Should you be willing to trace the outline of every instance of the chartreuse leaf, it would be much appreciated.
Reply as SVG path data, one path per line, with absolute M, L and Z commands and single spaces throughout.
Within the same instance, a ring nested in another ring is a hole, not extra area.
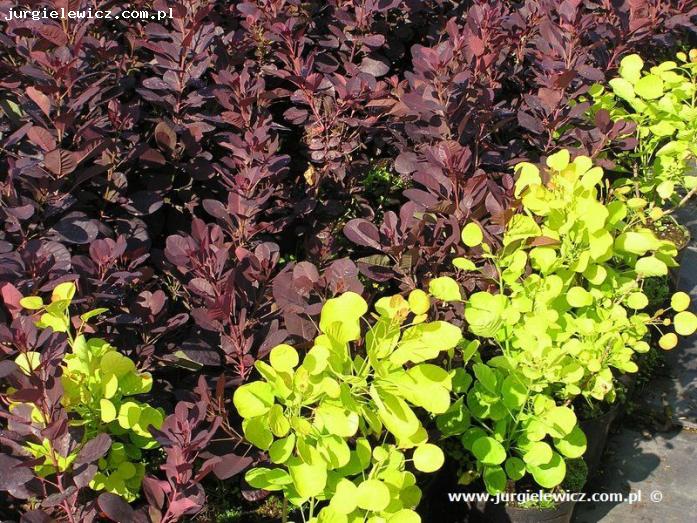
M 476 265 L 470 259 L 462 257 L 458 257 L 453 260 L 453 265 L 457 268 L 464 271 L 473 271 L 477 269 Z
M 660 276 L 664 276 L 668 274 L 668 268 L 665 262 L 654 256 L 647 256 L 637 260 L 635 267 L 636 272 L 641 276 L 645 277 Z
M 37 310 L 42 309 L 44 305 L 41 297 L 37 296 L 32 296 L 30 297 L 25 297 L 19 300 L 19 304 L 26 309 L 33 310 Z
M 506 302 L 505 296 L 497 295 L 493 295 L 487 292 L 477 292 L 470 296 L 469 300 L 465 305 L 465 319 L 467 320 L 470 332 L 478 336 L 487 337 L 493 337 L 502 325 L 503 318 L 502 317 Z
M 485 437 L 481 437 L 474 441 L 472 445 L 472 452 L 480 462 L 486 465 L 498 465 L 504 462 L 506 458 L 506 452 L 503 446 L 498 441 L 491 437 L 487 436 Z
M 408 362 L 419 363 L 437 357 L 440 352 L 454 348 L 462 338 L 462 334 L 459 328 L 449 323 L 441 321 L 436 321 L 412 326 L 404 330 L 402 337 L 394 352 L 389 355 L 389 359 L 398 366 Z
M 239 414 L 244 418 L 251 418 L 265 414 L 270 409 L 274 402 L 274 394 L 271 386 L 265 382 L 258 381 L 245 384 L 237 388 L 233 397 L 233 402 Z
M 442 450 L 434 444 L 427 443 L 417 447 L 414 451 L 413 456 L 413 460 L 415 468 L 423 472 L 434 472 L 442 467 L 445 458 Z
M 519 458 L 515 457 L 511 457 L 506 460 L 504 467 L 506 473 L 511 480 L 516 481 L 520 479 L 525 475 L 526 469 L 525 463 Z
M 53 314 L 45 313 L 41 315 L 39 322 L 37 322 L 37 326 L 41 328 L 52 328 L 56 332 L 67 332 L 69 327 L 68 318 L 60 316 L 54 316 Z
M 652 74 L 648 74 L 639 79 L 634 85 L 634 90 L 638 95 L 647 100 L 655 99 L 661 97 L 663 93 L 663 82 L 660 77 Z
M 270 469 L 262 467 L 258 467 L 248 471 L 245 475 L 245 479 L 249 485 L 255 488 L 270 491 L 276 491 L 281 490 L 292 482 L 291 476 L 282 468 L 278 468 Z
M 558 451 L 564 456 L 572 459 L 581 457 L 585 453 L 587 444 L 586 436 L 580 428 L 577 426 L 572 429 L 572 431 L 563 438 L 554 438 L 554 444 Z
M 387 523 L 421 523 L 421 518 L 418 513 L 412 510 L 406 509 L 402 509 L 390 515 L 387 520 Z
M 506 486 L 506 475 L 502 467 L 498 466 L 484 466 L 483 478 L 487 491 L 491 494 L 495 494 L 503 492 Z
M 115 407 L 113 403 L 107 399 L 100 399 L 100 418 L 104 423 L 108 423 L 116 419 L 117 412 Z
M 531 466 L 538 466 L 549 462 L 552 458 L 553 451 L 549 444 L 541 441 L 537 441 L 530 444 L 526 449 L 523 455 L 523 459 L 525 463 Z
M 504 405 L 512 411 L 518 411 L 525 403 L 528 396 L 528 389 L 515 375 L 509 375 L 504 380 L 501 387 L 501 393 Z
M 689 295 L 684 292 L 675 292 L 671 298 L 671 307 L 677 312 L 681 312 L 687 310 L 690 304 L 691 299 Z
M 320 330 L 325 333 L 329 333 L 330 330 L 340 333 L 341 335 L 338 341 L 343 343 L 360 338 L 360 327 L 359 320 L 367 311 L 367 304 L 361 296 L 353 292 L 346 292 L 337 297 L 327 300 L 322 309 L 320 317 Z
M 626 302 L 627 306 L 633 309 L 638 310 L 643 309 L 648 306 L 649 302 L 648 297 L 644 293 L 640 292 L 634 292 L 627 297 Z
M 538 484 L 545 488 L 552 488 L 558 485 L 563 481 L 566 474 L 566 464 L 562 457 L 557 453 L 553 451 L 552 457 L 548 463 L 537 466 L 528 464 L 528 470 Z
M 562 438 L 571 432 L 576 425 L 577 419 L 573 410 L 570 407 L 556 406 L 544 413 L 544 421 L 547 425 L 549 434 L 556 438 Z
M 678 343 L 678 336 L 674 333 L 667 333 L 662 336 L 659 340 L 659 346 L 664 350 L 670 350 L 676 347 Z
M 410 309 L 409 303 L 402 295 L 397 294 L 392 296 L 383 297 L 377 300 L 375 304 L 375 309 L 378 314 L 387 318 L 405 318 Z
M 660 245 L 656 238 L 651 233 L 645 232 L 635 232 L 631 231 L 619 235 L 615 241 L 615 247 L 623 251 L 639 255 L 643 255 L 650 250 L 656 250 Z
M 631 83 L 636 83 L 641 77 L 641 73 L 644 63 L 640 56 L 636 54 L 632 54 L 623 58 L 620 64 L 619 71 L 620 76 Z
M 520 162 L 515 167 L 515 171 L 519 177 L 516 181 L 514 194 L 516 198 L 519 198 L 523 191 L 528 187 L 532 185 L 540 185 L 542 182 L 539 170 L 535 165 L 527 162 Z
M 295 434 L 292 433 L 284 438 L 274 441 L 269 450 L 269 456 L 272 462 L 278 464 L 286 462 L 291 456 L 295 446 L 296 438 Z
M 685 336 L 690 336 L 696 332 L 697 328 L 697 316 L 691 312 L 687 311 L 684 311 L 677 314 L 674 319 L 674 326 L 676 333 Z
M 415 314 L 425 314 L 430 308 L 430 299 L 427 293 L 419 289 L 415 289 L 410 292 L 408 299 L 409 307 L 411 311 Z
M 296 490 L 302 498 L 308 498 L 316 496 L 322 493 L 325 487 L 327 480 L 327 468 L 323 465 L 312 465 L 305 463 L 289 466 L 289 472 Z
M 447 411 L 436 418 L 436 423 L 439 430 L 446 437 L 463 433 L 470 425 L 470 418 L 469 411 L 464 404 L 464 397 L 460 397 L 451 405 Z
M 281 438 L 285 436 L 290 429 L 290 424 L 287 418 L 284 414 L 283 408 L 278 404 L 274 404 L 268 412 L 268 417 L 269 427 L 274 436 Z
M 106 312 L 108 312 L 108 308 L 98 308 L 88 311 L 80 316 L 80 318 L 83 322 L 87 322 L 91 319 Z
M 65 282 L 56 286 L 52 292 L 51 301 L 53 302 L 61 300 L 71 301 L 76 291 L 76 285 L 72 282 Z
M 589 306 L 593 303 L 593 298 L 591 294 L 583 288 L 579 286 L 574 286 L 567 291 L 566 298 L 567 302 L 573 307 L 577 307 L 577 308 Z
M 430 281 L 429 286 L 429 292 L 436 298 L 445 301 L 461 301 L 462 298 L 459 286 L 456 281 L 449 277 L 445 276 L 436 278 Z
M 278 371 L 285 372 L 289 372 L 297 366 L 299 362 L 299 357 L 297 351 L 291 346 L 284 343 L 273 348 L 269 354 L 271 366 Z
M 485 364 L 481 363 L 477 363 L 473 365 L 473 370 L 478 382 L 482 384 L 488 390 L 493 393 L 497 393 L 497 379 L 496 375 L 492 369 Z
M 354 483 L 345 478 L 341 478 L 337 484 L 335 493 L 330 502 L 330 506 L 340 514 L 349 514 L 355 510 L 357 506 L 357 499 L 358 489 Z
M 469 222 L 463 229 L 461 233 L 461 238 L 463 242 L 466 246 L 473 247 L 477 246 L 481 244 L 483 240 L 483 233 L 481 228 L 478 223 L 473 222 Z
M 369 479 L 359 484 L 356 493 L 356 503 L 358 507 L 368 511 L 379 512 L 383 510 L 389 505 L 391 497 L 389 489 L 385 483 L 376 479 Z
M 568 150 L 563 149 L 549 156 L 546 161 L 547 166 L 550 168 L 560 172 L 564 170 L 569 165 L 570 161 L 570 154 Z
M 621 98 L 628 101 L 632 101 L 635 97 L 635 92 L 632 83 L 623 78 L 614 78 L 608 82 L 611 87 L 616 95 Z

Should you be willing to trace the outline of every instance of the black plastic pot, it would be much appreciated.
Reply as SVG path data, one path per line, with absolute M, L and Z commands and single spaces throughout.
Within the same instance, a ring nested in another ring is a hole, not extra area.
M 584 453 L 583 458 L 588 468 L 588 478 L 591 478 L 597 474 L 611 424 L 617 416 L 620 407 L 615 403 L 606 413 L 596 417 L 580 421 L 579 424 L 586 436 L 587 442 L 586 452 Z
M 569 523 L 573 513 L 575 502 L 570 501 L 562 503 L 551 509 L 522 508 L 493 503 L 479 504 L 470 514 L 469 522 L 508 523 Z

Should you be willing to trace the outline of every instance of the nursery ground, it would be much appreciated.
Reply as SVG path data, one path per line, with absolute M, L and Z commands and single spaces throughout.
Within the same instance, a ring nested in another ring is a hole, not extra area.
M 697 501 L 694 472 L 697 467 L 697 336 L 692 336 L 675 349 L 665 354 L 666 369 L 647 386 L 631 418 L 641 423 L 623 423 L 623 427 L 610 437 L 604 459 L 604 471 L 590 490 L 597 492 L 636 492 L 641 490 L 642 500 L 638 503 L 586 503 L 577 505 L 575 523 L 594 523 L 600 521 L 610 523 L 627 521 L 681 523 L 694 520 L 697 509 Z M 697 206 L 681 212 L 681 221 L 690 228 L 692 240 L 685 252 L 677 282 L 679 288 L 697 298 Z M 658 490 L 663 494 L 660 502 L 651 501 L 651 493 Z

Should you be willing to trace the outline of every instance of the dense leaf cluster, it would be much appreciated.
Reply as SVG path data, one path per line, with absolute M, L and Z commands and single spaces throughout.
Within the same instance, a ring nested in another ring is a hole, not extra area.
M 537 161 L 563 146 L 609 162 L 606 151 L 632 149 L 634 124 L 580 100 L 593 84 L 617 76 L 622 57 L 637 51 L 650 60 L 694 33 L 696 11 L 691 0 L 608 1 L 388 0 L 244 0 L 135 0 L 130 9 L 171 11 L 173 18 L 158 22 L 111 18 L 43 19 L 0 17 L 0 375 L 3 399 L 10 383 L 21 386 L 11 401 L 32 403 L 40 393 L 51 418 L 42 436 L 56 444 L 67 439 L 68 407 L 61 404 L 62 358 L 76 342 L 70 333 L 81 313 L 99 310 L 84 332 L 97 328 L 104 347 L 117 347 L 139 376 L 150 372 L 157 395 L 144 390 L 143 404 L 169 413 L 155 439 L 167 455 L 158 478 L 146 475 L 142 486 L 152 509 L 168 522 L 201 509 L 205 497 L 200 482 L 210 472 L 223 479 L 236 475 L 257 458 L 227 414 L 231 390 L 251 377 L 255 362 L 284 341 L 305 349 L 321 332 L 320 312 L 326 300 L 350 291 L 365 296 L 432 287 L 432 293 L 453 291 L 438 275 L 454 274 L 465 290 L 486 289 L 493 266 L 486 262 L 482 274 L 452 268 L 481 262 L 469 244 L 460 242 L 461 224 L 475 220 L 484 240 L 500 246 L 515 194 L 511 167 L 521 160 Z M 92 498 L 63 488 L 40 509 L 78 519 L 94 518 L 98 510 L 117 520 L 139 518 L 111 492 Z M 45 297 L 67 282 L 75 283 L 74 318 L 49 313 L 32 319 L 24 309 L 41 310 Z M 15 500 L 28 498 L 26 465 L 1 485 Z M 9 466 L 28 457 L 2 435 L 0 459 Z M 42 353 L 39 375 L 22 375 L 19 355 Z M 103 470 L 117 469 L 123 460 L 104 458 Z M 60 10 L 66 1 L 28 2 Z M 0 13 L 7 14 L 16 2 L 0 0 Z M 93 2 L 77 0 L 69 8 L 86 10 Z M 454 307 L 440 319 L 453 320 L 461 311 Z M 96 451 L 83 466 L 100 466 Z M 1 426 L 10 414 L 4 399 Z M 206 458 L 200 469 L 192 460 Z

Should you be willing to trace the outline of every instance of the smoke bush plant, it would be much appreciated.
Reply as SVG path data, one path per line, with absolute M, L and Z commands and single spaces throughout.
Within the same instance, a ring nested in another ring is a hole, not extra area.
M 97 491 L 102 490 L 117 494 L 130 502 L 139 497 L 141 482 L 146 471 L 141 451 L 158 446 L 149 431 L 151 427 L 159 428 L 163 420 L 163 412 L 133 398 L 137 395 L 149 392 L 152 385 L 152 378 L 149 373 L 138 372 L 132 361 L 102 339 L 86 337 L 84 333 L 89 319 L 105 312 L 105 309 L 95 309 L 80 315 L 76 329 L 72 328 L 69 307 L 75 292 L 75 283 L 67 282 L 58 285 L 52 292 L 50 303 L 45 304 L 39 296 L 25 297 L 18 302 L 38 318 L 36 325 L 40 328 L 67 335 L 69 351 L 62 359 L 60 381 L 62 388 L 60 402 L 66 413 L 68 426 L 80 430 L 81 438 L 65 452 L 64 447 L 44 435 L 38 444 L 28 440 L 22 445 L 37 461 L 34 469 L 39 477 L 46 478 L 57 473 L 72 472 L 81 453 L 87 445 L 105 444 L 95 468 L 84 474 L 81 480 Z M 26 415 L 24 421 L 30 424 L 32 433 L 39 435 L 45 432 L 51 415 L 38 402 L 16 402 L 11 394 L 10 412 L 18 416 Z M 20 353 L 14 360 L 22 373 L 30 376 L 43 366 L 41 352 L 29 351 Z
M 56 438 L 65 436 L 59 394 L 65 339 L 22 318 L 16 296 L 44 294 L 66 280 L 77 282 L 78 296 L 72 305 L 80 312 L 106 307 L 99 335 L 160 381 L 163 404 L 188 395 L 202 377 L 210 381 L 225 369 L 227 393 L 254 373 L 254 362 L 283 341 L 299 346 L 314 339 L 322 303 L 349 290 L 365 295 L 382 286 L 412 290 L 451 270 L 451 256 L 472 257 L 474 251 L 459 244 L 460 223 L 477 219 L 492 247 L 500 243 L 514 189 L 508 166 L 524 157 L 532 160 L 572 141 L 592 155 L 626 131 L 624 123 L 585 122 L 586 106 L 568 103 L 613 72 L 624 55 L 671 44 L 694 28 L 692 0 L 632 2 L 529 0 L 525 2 L 476 1 L 349 1 L 249 0 L 133 1 L 133 8 L 172 10 L 172 18 L 153 23 L 128 19 L 0 19 L 0 251 L 2 390 L 19 385 L 15 397 L 40 395 L 56 410 L 47 432 Z M 173 464 L 158 480 L 168 482 L 149 503 L 172 521 L 204 503 L 197 478 L 206 473 L 176 470 L 189 456 L 209 454 L 182 438 L 162 446 Z M 404 193 L 373 200 L 364 173 L 384 163 L 404 181 Z M 9 361 L 25 351 L 42 352 L 39 375 L 18 378 Z M 85 494 L 76 503 L 58 502 L 79 519 L 96 517 L 95 501 Z M 22 483 L 18 474 L 8 503 L 11 519 L 34 483 Z M 10 463 L 25 459 L 19 447 L 7 444 L 0 458 Z M 485 281 L 472 272 L 457 275 L 469 292 Z M 200 414 L 182 414 L 170 425 L 193 427 Z M 87 9 L 91 1 L 72 1 L 71 9 Z M 41 5 L 58 10 L 65 2 L 48 0 Z M 14 3 L 3 1 L 0 10 L 4 15 Z
M 444 413 L 449 409 L 452 380 L 450 373 L 430 361 L 453 349 L 461 339 L 460 329 L 444 321 L 425 321 L 432 302 L 426 292 L 415 290 L 406 301 L 401 295 L 382 298 L 375 303 L 374 324 L 362 336 L 362 322 L 368 309 L 365 301 L 357 294 L 348 292 L 327 301 L 322 308 L 318 336 L 302 361 L 293 346 L 282 344 L 271 350 L 269 364 L 259 361 L 255 366 L 264 379 L 240 386 L 234 394 L 234 404 L 242 417 L 245 437 L 256 446 L 268 452 L 272 467 L 256 467 L 247 472 L 246 479 L 253 487 L 282 492 L 288 501 L 308 511 L 310 520 L 346 519 L 378 517 L 403 521 L 419 520 L 413 510 L 419 502 L 420 494 L 414 474 L 405 469 L 409 463 L 422 472 L 433 472 L 442 466 L 444 456 L 440 449 L 428 441 L 430 437 L 416 412 L 423 410 L 428 416 Z M 321 508 L 316 503 L 321 501 L 330 501 Z
M 697 50 L 690 50 L 689 55 L 682 52 L 677 54 L 676 61 L 665 61 L 645 71 L 643 58 L 636 54 L 628 55 L 622 59 L 619 70 L 619 77 L 609 80 L 609 91 L 599 84 L 594 85 L 589 91 L 594 104 L 591 112 L 607 111 L 613 120 L 629 120 L 636 124 L 637 147 L 633 151 L 624 153 L 619 159 L 624 169 L 633 174 L 633 179 L 619 181 L 636 187 L 638 196 L 632 203 L 636 206 L 642 205 L 641 197 L 655 206 L 664 206 L 677 203 L 688 191 L 692 195 L 697 187 L 696 159 L 697 155 L 697 56 Z M 659 207 L 651 214 L 659 220 L 662 215 Z
M 563 150 L 547 159 L 547 184 L 534 164 L 524 163 L 517 166 L 516 195 L 521 197 L 522 212 L 514 215 L 506 226 L 500 253 L 484 255 L 496 266 L 495 282 L 501 293 L 477 292 L 465 303 L 465 317 L 470 333 L 491 339 L 526 368 L 524 373 L 532 379 L 544 373 L 551 383 L 557 383 L 556 397 L 567 401 L 579 395 L 597 400 L 614 399 L 612 368 L 622 373 L 637 371 L 632 358 L 634 353 L 648 351 L 647 337 L 649 325 L 660 330 L 674 322 L 678 334 L 689 335 L 694 331 L 696 317 L 686 309 L 683 292 L 674 300 L 676 316 L 671 320 L 662 309 L 651 315 L 641 312 L 649 303 L 641 289 L 646 278 L 665 276 L 669 267 L 674 267 L 677 250 L 670 241 L 658 239 L 655 234 L 629 215 L 626 203 L 602 191 L 603 170 L 581 155 L 570 162 L 569 151 Z M 661 339 L 661 346 L 668 349 L 675 345 L 676 333 L 666 332 Z M 455 259 L 455 264 L 470 270 L 476 267 L 468 261 Z M 463 229 L 463 239 L 467 242 L 470 225 Z
M 488 490 L 493 493 L 504 490 L 507 478 L 516 482 L 528 471 L 539 485 L 549 488 L 559 485 L 565 476 L 564 459 L 581 457 L 586 439 L 576 425 L 576 416 L 569 406 L 579 397 L 592 404 L 615 399 L 614 379 L 618 374 L 638 371 L 633 355 L 648 351 L 649 326 L 661 331 L 660 346 L 668 351 L 677 344 L 677 335 L 690 336 L 697 328 L 697 317 L 687 310 L 691 299 L 683 292 L 674 293 L 671 300 L 672 318 L 665 309 L 650 315 L 641 311 L 648 306 L 648 298 L 641 290 L 647 278 L 662 276 L 675 264 L 676 247 L 669 241 L 661 240 L 629 215 L 625 203 L 602 189 L 603 171 L 582 155 L 571 160 L 569 151 L 563 150 L 549 157 L 544 178 L 537 166 L 529 163 L 518 164 L 515 191 L 521 202 L 521 210 L 507 222 L 501 251 L 493 255 L 475 221 L 462 228 L 462 240 L 467 246 L 478 247 L 495 268 L 493 276 L 485 276 L 497 291 L 475 292 L 463 304 L 468 332 L 501 351 L 489 361 L 473 364 L 474 383 L 465 396 L 473 427 L 467 422 L 446 434 L 462 432 L 462 444 L 473 453 Z M 446 276 L 433 281 L 430 286 L 450 290 L 441 297 L 449 301 L 460 301 L 458 284 Z M 476 264 L 465 257 L 453 260 L 459 270 L 480 271 Z M 556 452 L 542 439 L 553 438 Z M 670 324 L 676 332 L 662 332 Z

